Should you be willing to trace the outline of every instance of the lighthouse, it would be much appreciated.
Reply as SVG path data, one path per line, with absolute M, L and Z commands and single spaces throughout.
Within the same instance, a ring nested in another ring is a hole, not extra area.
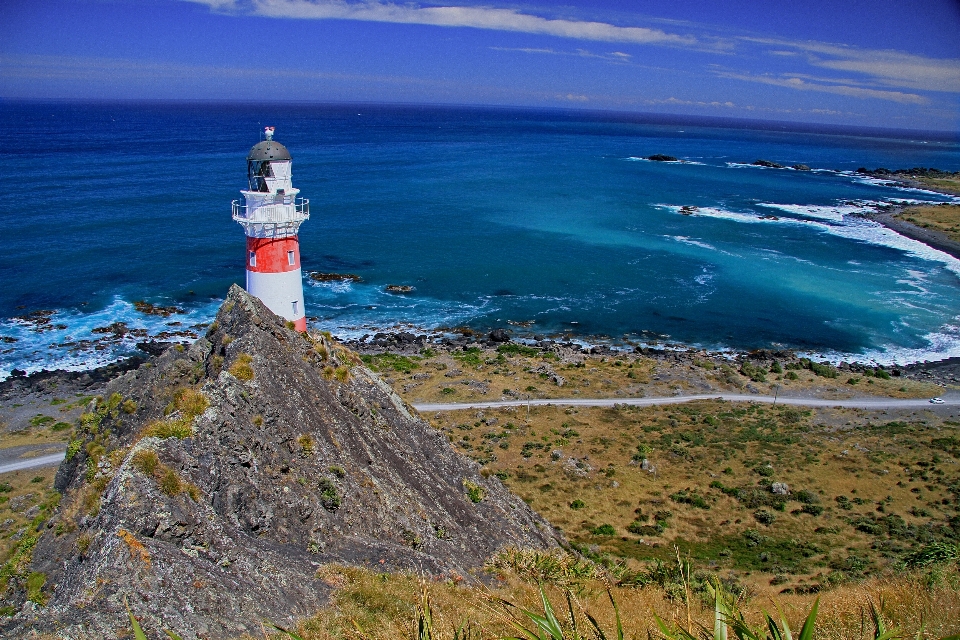
M 232 218 L 243 226 L 246 237 L 246 290 L 261 300 L 271 311 L 293 323 L 296 331 L 306 331 L 306 325 L 298 235 L 299 226 L 309 218 L 309 201 L 298 196 L 299 190 L 292 186 L 292 157 L 285 146 L 273 140 L 274 127 L 265 127 L 265 140 L 252 147 L 247 157 L 247 190 L 240 190 L 245 200 L 233 200 L 232 205 Z

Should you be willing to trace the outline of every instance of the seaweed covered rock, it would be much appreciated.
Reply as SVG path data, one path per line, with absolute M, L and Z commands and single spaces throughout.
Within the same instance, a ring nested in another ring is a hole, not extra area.
M 351 352 L 326 336 L 295 333 L 258 300 L 234 286 L 205 337 L 188 347 L 172 347 L 157 359 L 114 380 L 83 417 L 55 483 L 64 495 L 56 515 L 43 525 L 31 549 L 24 549 L 18 565 L 7 570 L 5 599 L 19 612 L 1 623 L 0 631 L 23 634 L 29 628 L 76 638 L 124 638 L 129 630 L 125 599 L 153 638 L 169 628 L 184 638 L 228 638 L 258 631 L 262 619 L 288 624 L 315 611 L 327 601 L 329 586 L 315 576 L 321 564 L 336 563 L 473 578 L 490 556 L 506 545 L 546 548 L 558 544 L 558 533 L 494 477 L 485 477 L 478 465 L 455 452 L 444 435 L 425 423 Z

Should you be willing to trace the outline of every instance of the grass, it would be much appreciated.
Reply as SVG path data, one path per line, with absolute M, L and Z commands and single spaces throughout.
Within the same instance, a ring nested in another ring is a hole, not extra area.
M 635 354 L 623 354 L 616 357 L 586 356 L 580 364 L 553 359 L 554 353 L 512 343 L 494 349 L 470 348 L 466 350 L 409 356 L 390 354 L 362 357 L 369 367 L 388 375 L 392 385 L 408 402 L 439 402 L 454 396 L 460 401 L 566 397 L 577 396 L 597 398 L 672 396 L 678 393 L 708 393 L 712 391 L 743 391 L 749 385 L 760 393 L 785 396 L 812 393 L 821 397 L 842 399 L 866 395 L 901 398 L 929 398 L 944 392 L 937 385 L 892 377 L 882 369 L 856 373 L 857 385 L 846 384 L 851 375 L 842 375 L 832 366 L 805 360 L 784 360 L 761 363 L 739 363 L 704 354 L 689 362 L 658 361 Z M 565 382 L 560 387 L 536 369 L 547 363 Z M 333 377 L 333 369 L 324 375 L 329 379 Z
M 359 568 L 330 565 L 321 566 L 316 575 L 334 589 L 331 605 L 284 633 L 305 640 L 359 639 L 364 640 L 465 640 L 469 638 L 576 638 L 570 620 L 573 613 L 581 638 L 617 638 L 619 626 L 625 638 L 687 638 L 682 631 L 713 630 L 718 608 L 726 612 L 731 623 L 730 637 L 765 638 L 770 628 L 765 609 L 777 611 L 772 620 L 782 632 L 787 625 L 799 640 L 815 606 L 816 638 L 824 640 L 876 637 L 876 625 L 870 611 L 874 609 L 884 629 L 898 628 L 910 638 L 923 626 L 926 639 L 957 632 L 960 609 L 960 573 L 947 568 L 933 584 L 926 573 L 906 572 L 881 580 L 869 580 L 813 595 L 786 594 L 771 600 L 721 589 L 722 607 L 717 607 L 716 586 L 697 595 L 692 588 L 695 571 L 680 571 L 674 558 L 673 576 L 683 574 L 690 582 L 677 601 L 655 583 L 642 588 L 612 584 L 610 574 L 568 554 L 511 550 L 497 557 L 489 568 L 494 577 L 493 587 L 474 587 L 453 574 L 445 580 L 427 582 L 415 574 L 382 574 Z M 548 625 L 551 615 L 561 635 L 552 634 L 536 620 Z M 520 631 L 517 625 L 534 633 L 532 637 Z M 734 634 L 739 622 L 743 635 Z
M 228 369 L 229 373 L 239 380 L 244 381 L 252 381 L 254 378 L 254 370 L 252 364 L 253 358 L 249 354 L 243 353 L 239 353 L 236 357 L 233 364 Z
M 47 577 L 29 570 L 33 549 L 46 522 L 58 507 L 60 496 L 52 487 L 56 468 L 45 468 L 40 471 L 28 470 L 6 473 L 0 486 L 0 522 L 4 522 L 4 528 L 0 536 L 0 597 L 13 585 L 25 590 L 28 599 L 38 604 L 44 604 L 48 595 L 43 589 Z
M 960 242 L 960 205 L 943 205 L 912 207 L 903 210 L 899 217 L 918 226 L 940 232 L 955 242 Z M 958 190 L 960 194 L 960 181 L 955 181 Z
M 758 594 L 774 595 L 791 591 L 808 592 L 892 570 L 925 545 L 960 541 L 960 473 L 957 425 L 921 411 L 902 420 L 878 421 L 865 411 L 835 409 L 805 410 L 704 400 L 679 406 L 598 408 L 531 407 L 528 419 L 525 407 L 483 411 L 492 424 L 477 420 L 475 410 L 433 414 L 429 419 L 465 454 L 484 464 L 484 473 L 495 474 L 596 560 L 638 571 L 652 563 L 669 561 L 673 544 L 721 577 L 733 577 Z M 772 492 L 773 482 L 787 483 L 790 494 L 779 495 Z M 648 459 L 656 473 L 641 468 L 637 456 Z

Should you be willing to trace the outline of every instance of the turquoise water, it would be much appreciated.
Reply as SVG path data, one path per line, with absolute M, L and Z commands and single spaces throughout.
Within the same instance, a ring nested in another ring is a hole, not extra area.
M 960 356 L 960 261 L 886 230 L 858 215 L 880 202 L 951 200 L 945 196 L 896 188 L 852 173 L 859 166 L 960 168 L 960 142 L 928 134 L 911 136 L 750 128 L 740 124 L 576 113 L 418 107 L 51 104 L 0 103 L 8 190 L 0 214 L 10 239 L 0 260 L 0 376 L 13 369 L 89 366 L 122 356 L 147 335 L 186 340 L 210 320 L 231 282 L 244 282 L 243 230 L 230 220 L 230 205 L 245 181 L 245 157 L 265 124 L 274 125 L 294 157 L 294 183 L 311 202 L 311 219 L 300 230 L 303 269 L 356 273 L 363 283 L 305 283 L 307 309 L 314 326 L 351 338 L 399 325 L 427 329 L 465 325 L 480 329 L 511 327 L 517 335 L 563 335 L 587 341 L 687 344 L 719 349 L 792 348 L 829 357 L 899 362 Z M 133 300 L 177 306 L 186 313 L 163 318 L 135 311 Z M 747 164 L 759 158 L 812 166 L 812 172 L 758 168 Z M 120 321 L 139 336 L 92 331 Z M 640 159 L 657 152 L 677 156 L 684 163 L 658 163 Z M 411 296 L 385 294 L 388 283 L 414 286 Z M 53 312 L 46 323 L 17 319 L 38 310 Z M 681 206 L 697 206 L 695 215 L 681 215 Z

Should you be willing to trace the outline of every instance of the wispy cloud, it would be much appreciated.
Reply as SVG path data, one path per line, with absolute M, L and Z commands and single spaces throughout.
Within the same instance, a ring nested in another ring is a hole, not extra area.
M 427 85 L 437 85 L 436 81 L 410 76 L 333 73 L 299 69 L 244 67 L 229 67 L 209 65 L 195 65 L 145 60 L 83 56 L 19 55 L 0 55 L 0 80 L 64 80 L 97 82 L 121 79 L 125 81 L 147 83 L 157 81 L 251 79 L 256 80 L 281 78 L 309 80 L 332 80 L 382 83 L 400 85 L 416 84 Z
M 770 85 L 805 91 L 813 91 L 848 96 L 858 98 L 880 99 L 905 104 L 912 104 L 921 105 L 930 102 L 926 97 L 915 94 L 896 91 L 872 89 L 859 86 L 852 86 L 845 84 L 810 82 L 797 74 L 775 75 L 762 74 L 758 75 L 743 72 L 725 71 L 717 71 L 716 75 L 720 77 Z
M 850 46 L 812 41 L 790 41 L 778 39 L 743 37 L 742 41 L 762 45 L 769 45 L 779 48 L 768 52 L 779 55 L 790 53 L 803 54 L 808 64 L 816 67 L 834 70 L 860 73 L 875 83 L 891 87 L 940 92 L 960 92 L 960 58 L 931 58 L 894 50 L 863 49 Z
M 581 40 L 708 49 L 718 48 L 722 45 L 716 40 L 703 40 L 688 34 L 672 33 L 659 29 L 634 26 L 620 26 L 604 22 L 548 18 L 514 9 L 485 6 L 426 6 L 415 4 L 400 4 L 370 0 L 251 0 L 243 2 L 239 0 L 187 0 L 208 6 L 217 11 L 248 13 L 267 17 L 303 19 L 337 19 L 450 27 L 461 27 L 545 35 Z
M 764 76 L 754 76 L 740 79 L 864 98 L 875 98 L 906 103 L 921 103 L 916 94 L 884 90 L 888 88 L 940 92 L 960 92 L 960 59 L 937 59 L 898 51 L 870 49 L 816 41 L 798 41 L 760 35 L 720 36 L 714 27 L 685 22 L 645 19 L 663 28 L 644 26 L 624 26 L 601 21 L 546 17 L 531 11 L 493 6 L 471 6 L 452 0 L 446 5 L 392 2 L 383 0 L 184 0 L 205 5 L 215 11 L 287 19 L 333 19 L 470 28 L 552 36 L 577 40 L 636 45 L 653 45 L 697 50 L 705 53 L 743 55 L 753 58 L 764 54 L 804 66 L 863 75 L 863 81 L 875 87 L 822 87 L 816 83 Z M 527 49 L 531 53 L 547 53 L 551 50 Z M 630 54 L 618 52 L 607 56 L 625 56 Z
M 538 55 L 544 55 L 567 56 L 598 59 L 610 62 L 623 64 L 631 62 L 632 55 L 622 52 L 600 53 L 595 53 L 585 49 L 578 49 L 574 51 L 565 51 L 548 48 L 499 47 L 488 47 L 492 50 L 506 52 L 515 52 Z

